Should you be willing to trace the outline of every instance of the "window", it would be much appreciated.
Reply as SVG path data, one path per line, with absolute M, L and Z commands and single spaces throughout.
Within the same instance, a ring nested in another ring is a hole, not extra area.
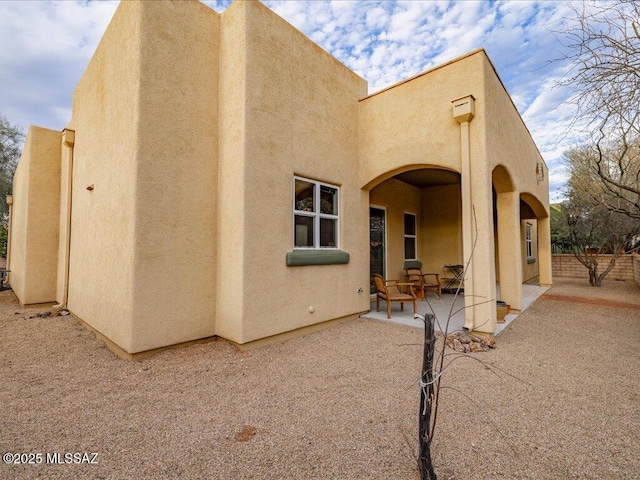
M 320 182 L 299 177 L 294 177 L 294 249 L 338 249 L 338 187 Z
M 533 253 L 532 230 L 532 225 L 526 222 L 525 227 L 525 241 L 527 260 L 529 261 L 534 258 L 533 257 Z
M 417 260 L 417 247 L 416 224 L 416 215 L 411 213 L 404 213 L 404 256 L 405 260 Z

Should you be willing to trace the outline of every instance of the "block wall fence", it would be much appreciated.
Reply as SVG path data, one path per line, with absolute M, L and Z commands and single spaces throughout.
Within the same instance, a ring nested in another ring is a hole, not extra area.
M 626 280 L 633 281 L 640 286 L 640 256 L 635 254 L 621 256 L 617 259 L 614 267 L 605 279 L 613 280 Z M 552 257 L 552 273 L 554 277 L 588 278 L 587 269 L 571 254 L 554 254 Z M 600 265 L 604 268 L 609 262 L 612 255 L 600 255 Z

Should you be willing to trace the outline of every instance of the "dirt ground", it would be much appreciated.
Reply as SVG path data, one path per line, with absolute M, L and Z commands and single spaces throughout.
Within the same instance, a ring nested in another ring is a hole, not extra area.
M 419 479 L 415 460 L 419 377 L 423 331 L 384 322 L 357 320 L 289 341 L 243 352 L 222 341 L 167 351 L 136 363 L 119 359 L 72 317 L 30 317 L 46 308 L 21 308 L 11 291 L 0 292 L 0 453 L 31 453 L 34 464 L 0 464 L 0 479 L 60 478 L 139 479 Z M 590 287 L 586 281 L 557 279 L 553 288 L 521 315 L 497 338 L 498 348 L 487 353 L 471 354 L 454 361 L 443 377 L 438 427 L 432 450 L 439 479 L 640 479 L 640 395 L 637 384 L 640 379 L 640 288 L 630 282 L 608 282 L 600 289 Z M 97 457 L 65 455 L 97 452 Z M 579 298 L 603 301 L 586 303 Z

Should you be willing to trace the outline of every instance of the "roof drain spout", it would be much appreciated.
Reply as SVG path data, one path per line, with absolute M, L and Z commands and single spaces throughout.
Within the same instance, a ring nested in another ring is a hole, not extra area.
M 63 155 L 67 155 L 66 170 L 61 173 L 61 193 L 66 193 L 65 204 L 61 206 L 61 213 L 60 232 L 61 236 L 59 246 L 58 281 L 60 303 L 54 306 L 55 309 L 67 309 L 69 285 L 69 265 L 71 234 L 71 222 L 73 183 L 73 158 L 75 139 L 75 131 L 66 129 L 62 133 Z

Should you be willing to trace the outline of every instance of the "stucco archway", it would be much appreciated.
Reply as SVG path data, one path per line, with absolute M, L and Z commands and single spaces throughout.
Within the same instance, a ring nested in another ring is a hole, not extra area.
M 538 276 L 539 285 L 551 285 L 552 281 L 550 230 L 550 215 L 543 202 L 538 199 L 533 193 L 523 192 L 519 195 L 520 213 L 522 225 L 521 236 L 523 244 L 523 265 L 524 281 Z
M 405 260 L 414 258 L 422 262 L 424 271 L 441 273 L 445 263 L 462 263 L 462 240 L 460 174 L 455 171 L 427 164 L 409 165 L 387 172 L 368 183 L 370 205 L 380 216 L 380 210 L 384 210 L 385 236 L 385 269 L 387 278 L 404 278 L 403 264 Z M 371 246 L 372 251 L 379 250 L 380 235 L 378 231 L 375 245 Z M 372 253 L 371 264 L 380 260 L 379 255 L 374 259 Z

